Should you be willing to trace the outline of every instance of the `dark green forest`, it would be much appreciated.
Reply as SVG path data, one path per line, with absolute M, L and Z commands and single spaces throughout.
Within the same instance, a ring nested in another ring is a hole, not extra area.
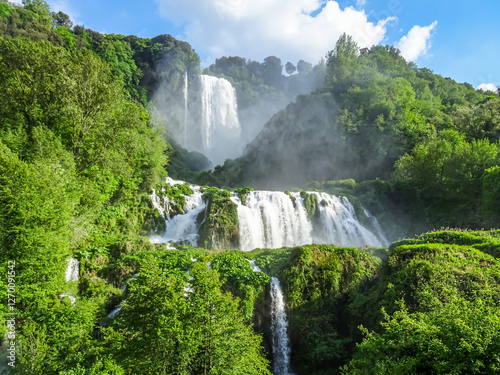
M 259 62 L 236 56 L 222 57 L 204 70 L 192 46 L 167 34 L 149 38 L 100 33 L 72 23 L 68 15 L 52 11 L 44 0 L 26 0 L 19 7 L 2 0 L 0 4 L 0 305 L 1 364 L 13 374 L 40 375 L 199 374 L 272 374 L 269 313 L 270 277 L 280 278 L 286 301 L 293 373 L 300 374 L 500 374 L 500 230 L 500 208 L 500 99 L 498 93 L 479 91 L 406 61 L 394 46 L 374 46 L 363 56 L 352 38 L 344 34 L 317 65 L 304 61 L 283 63 L 276 55 Z M 388 248 L 351 248 L 316 244 L 278 249 L 237 250 L 237 216 L 229 188 L 243 200 L 255 188 L 304 191 L 311 217 L 318 205 L 304 190 L 342 195 L 371 210 L 393 242 Z M 186 71 L 191 78 L 202 73 L 226 78 L 235 87 L 241 111 L 273 101 L 289 105 L 273 116 L 239 158 L 205 171 L 204 158 L 179 147 L 152 114 L 151 98 L 163 79 L 177 87 Z M 171 216 L 184 211 L 189 185 L 165 186 L 165 177 L 182 178 L 201 185 L 208 219 L 201 226 L 199 248 L 180 243 L 175 250 L 149 241 L 148 234 L 164 229 L 165 221 L 154 207 L 150 196 L 154 188 L 172 199 Z M 78 280 L 68 279 L 65 274 L 70 257 L 79 261 Z M 253 272 L 249 259 L 263 271 Z

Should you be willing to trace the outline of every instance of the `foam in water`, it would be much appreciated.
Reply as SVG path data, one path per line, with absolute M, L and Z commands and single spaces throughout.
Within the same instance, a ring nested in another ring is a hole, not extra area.
M 273 364 L 274 375 L 291 375 L 290 370 L 290 344 L 287 333 L 288 323 L 286 314 L 284 298 L 279 280 L 275 277 L 271 277 L 271 320 L 272 334 Z

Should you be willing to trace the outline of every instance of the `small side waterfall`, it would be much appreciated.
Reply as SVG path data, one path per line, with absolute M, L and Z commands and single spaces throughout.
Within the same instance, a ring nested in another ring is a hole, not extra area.
M 285 304 L 280 282 L 276 277 L 272 277 L 270 286 L 271 288 L 271 310 L 272 344 L 274 367 L 274 375 L 291 375 L 290 370 L 290 343 L 287 333 L 288 323 L 285 308 Z
M 198 234 L 198 224 L 196 221 L 197 216 L 205 209 L 206 205 L 202 198 L 202 194 L 199 186 L 189 185 L 194 192 L 191 196 L 185 196 L 186 202 L 185 211 L 181 214 L 175 216 L 171 218 L 168 216 L 169 204 L 168 198 L 164 196 L 163 201 L 154 191 L 151 197 L 153 202 L 153 206 L 159 210 L 160 214 L 164 216 L 166 220 L 166 229 L 163 235 L 160 236 L 156 235 L 150 236 L 150 241 L 154 243 L 163 243 L 180 242 L 184 241 L 195 247 L 197 246 Z M 182 184 L 185 182 L 167 178 L 167 183 L 171 185 Z
M 77 259 L 73 258 L 69 258 L 67 262 L 69 262 L 68 263 L 65 274 L 65 279 L 66 283 L 73 282 L 78 282 L 79 278 L 79 262 Z M 71 291 L 66 292 L 68 293 L 61 293 L 59 296 L 60 299 L 67 297 L 71 300 L 72 305 L 74 305 L 76 301 L 76 297 L 73 295 Z
M 71 282 L 76 281 L 76 283 L 79 279 L 79 263 L 77 259 L 73 258 L 69 258 L 68 261 L 68 265 L 65 274 L 65 278 L 66 282 Z

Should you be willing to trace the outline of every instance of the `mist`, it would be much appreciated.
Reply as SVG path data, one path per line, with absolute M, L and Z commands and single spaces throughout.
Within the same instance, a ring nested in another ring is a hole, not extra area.
M 248 82 L 228 77 L 224 74 L 208 71 L 204 74 L 187 70 L 178 69 L 178 56 L 166 54 L 157 68 L 156 73 L 159 83 L 151 98 L 152 112 L 157 122 L 161 123 L 175 144 L 192 153 L 201 153 L 211 161 L 206 164 L 207 168 L 224 164 L 225 161 L 242 156 L 247 145 L 253 141 L 271 118 L 285 107 L 300 94 L 306 94 L 323 83 L 324 70 L 312 72 L 312 67 L 307 71 L 298 74 L 286 76 L 282 75 L 281 61 L 275 57 L 269 57 L 262 64 L 248 60 L 248 69 L 254 69 L 253 77 L 258 76 L 261 83 L 254 93 L 248 86 Z M 246 64 L 246 60 L 241 58 L 228 58 L 238 59 Z M 215 77 L 220 74 L 225 77 Z

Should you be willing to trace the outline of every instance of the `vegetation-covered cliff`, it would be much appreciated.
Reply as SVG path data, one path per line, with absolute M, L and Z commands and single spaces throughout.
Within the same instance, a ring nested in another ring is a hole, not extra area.
M 281 61 L 273 56 L 260 63 L 237 57 L 220 58 L 204 72 L 229 79 L 236 88 L 243 118 L 254 108 L 269 110 L 265 102 L 301 95 L 273 117 L 240 157 L 196 176 L 208 160 L 166 142 L 169 138 L 152 119 L 153 108 L 148 105 L 159 85 L 166 84 L 174 93 L 180 89 L 185 75 L 196 77 L 201 71 L 199 58 L 189 44 L 166 35 L 149 38 L 103 34 L 72 24 L 67 14 L 52 12 L 44 0 L 26 0 L 21 7 L 0 0 L 0 270 L 0 334 L 8 350 L 11 374 L 83 375 L 156 374 L 270 374 L 273 360 L 270 318 L 270 276 L 281 280 L 289 323 L 292 372 L 299 374 L 499 374 L 500 312 L 499 230 L 439 230 L 413 236 L 427 228 L 444 225 L 478 228 L 500 226 L 499 98 L 496 93 L 479 91 L 406 62 L 393 47 L 372 46 L 369 54 L 359 55 L 357 46 L 345 34 L 322 63 L 315 66 L 299 60 L 297 75 L 292 64 L 287 64 L 288 77 L 281 73 Z M 317 198 L 321 191 L 350 197 L 349 213 L 368 227 L 371 220 L 363 205 L 378 217 L 392 238 L 412 229 L 412 235 L 385 248 L 351 248 L 331 244 L 234 251 L 240 239 L 238 204 L 243 206 L 252 189 L 245 186 L 300 190 L 282 193 L 293 212 L 302 198 L 306 220 L 315 220 L 326 203 Z M 194 192 L 187 185 L 169 186 L 164 183 L 168 168 L 209 186 L 202 187 L 204 210 L 197 216 L 199 248 L 177 243 L 177 249 L 151 243 L 145 235 L 163 231 L 169 220 L 186 211 L 186 197 Z M 171 199 L 166 218 L 153 206 L 152 190 Z M 241 187 L 234 194 L 214 186 Z M 252 268 L 251 259 L 262 271 Z

